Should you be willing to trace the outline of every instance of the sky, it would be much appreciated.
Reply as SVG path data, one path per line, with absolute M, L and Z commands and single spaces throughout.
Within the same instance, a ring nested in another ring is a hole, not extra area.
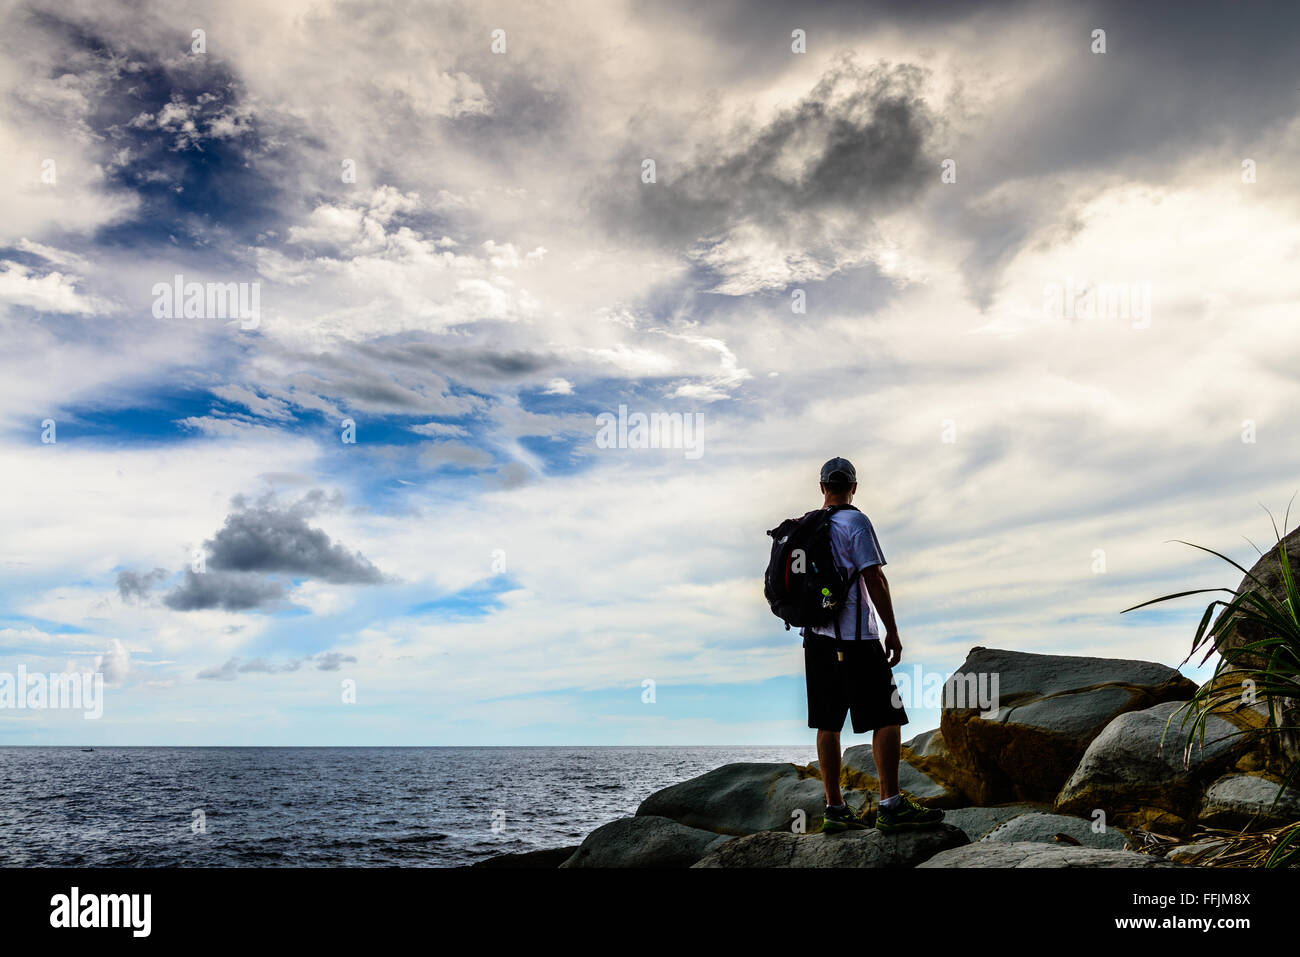
M 1202 543 L 1249 565 L 1300 485 L 1291 416 L 1297 403 L 1300 89 L 1293 51 L 1297 12 L 1279 5 L 677 2 L 153 2 L 2 0 L 0 17 L 0 673 L 100 673 L 105 683 L 102 718 L 67 709 L 0 709 L 0 745 L 536 745 L 809 744 L 800 645 L 762 600 L 770 527 L 821 504 L 817 469 L 830 456 L 848 456 L 885 554 L 909 677 L 946 676 L 977 646 L 1182 663 L 1204 601 L 1120 615 L 1122 609 L 1174 590 L 1237 584 L 1237 571 L 1174 540 Z M 621 411 L 685 423 L 657 449 L 603 440 L 600 427 Z M 934 703 L 906 698 L 911 734 L 939 724 Z

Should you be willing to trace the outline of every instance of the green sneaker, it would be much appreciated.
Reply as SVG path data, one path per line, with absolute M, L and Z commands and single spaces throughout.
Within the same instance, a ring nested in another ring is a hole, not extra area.
M 865 813 L 856 812 L 849 806 L 842 809 L 826 808 L 821 829 L 821 833 L 836 833 L 851 830 L 869 830 L 873 826 L 866 820 Z
M 900 802 L 891 810 L 882 805 L 877 808 L 875 828 L 884 831 L 892 831 L 933 827 L 941 823 L 944 818 L 944 811 L 937 809 L 924 807 L 918 804 L 908 795 L 902 793 Z

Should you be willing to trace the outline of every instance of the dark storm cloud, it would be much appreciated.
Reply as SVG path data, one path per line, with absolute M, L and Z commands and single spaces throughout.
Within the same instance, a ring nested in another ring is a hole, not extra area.
M 176 611 L 189 611 L 213 609 L 232 611 L 266 610 L 279 604 L 284 597 L 285 585 L 253 573 L 210 570 L 198 573 L 186 568 L 183 581 L 163 598 L 164 605 Z
M 1177 4 L 1101 2 L 1061 8 L 1043 49 L 1045 58 L 1058 65 L 978 124 L 974 135 L 952 153 L 959 168 L 958 186 L 936 194 L 927 210 L 937 227 L 970 246 L 961 267 L 975 305 L 987 309 L 997 297 L 1004 268 L 1031 243 L 1062 244 L 1078 230 L 1081 205 L 1118 181 L 1164 187 L 1176 180 L 1180 166 L 1195 156 L 1226 150 L 1224 177 L 1237 176 L 1240 159 L 1250 157 L 1265 166 L 1291 159 L 1259 155 L 1259 139 L 1292 120 L 1300 109 L 1294 65 L 1294 35 L 1300 23 L 1300 8 L 1195 3 Z M 991 5 L 983 6 L 984 29 L 1014 34 L 1019 24 Z M 1105 30 L 1106 53 L 1091 52 L 1092 30 Z M 942 43 L 946 25 L 939 20 L 929 26 Z
M 926 177 L 940 159 L 952 157 L 960 169 L 956 186 L 929 193 L 922 214 L 947 235 L 970 248 L 961 266 L 973 301 L 983 309 L 995 301 L 1004 268 L 1030 243 L 1067 241 L 1076 229 L 1078 208 L 1117 179 L 1168 186 L 1182 163 L 1209 150 L 1226 150 L 1279 168 L 1291 158 L 1258 156 L 1259 142 L 1295 118 L 1300 108 L 1294 61 L 1300 6 L 1263 3 L 1136 3 L 1112 0 L 1058 6 L 980 2 L 830 2 L 813 6 L 780 0 L 738 0 L 706 5 L 666 0 L 660 16 L 676 25 L 713 36 L 727 76 L 740 79 L 771 71 L 778 57 L 788 56 L 791 29 L 805 29 L 810 52 L 850 52 L 887 28 L 941 51 L 987 38 L 995 44 L 1027 38 L 1051 65 L 985 116 L 963 116 L 967 104 L 986 98 L 989 91 L 969 86 L 978 77 L 958 75 L 942 113 L 964 135 L 944 144 L 944 154 L 922 164 Z M 763 209 L 801 208 L 794 190 L 774 190 L 740 160 L 729 164 L 715 161 L 682 174 L 695 188 L 673 183 L 672 163 L 661 164 L 661 184 L 614 208 L 630 230 L 646 226 L 668 241 L 682 243 L 707 236 Z M 807 233 L 779 236 L 815 255 Z M 1093 53 L 1092 30 L 1106 31 L 1106 53 Z M 724 176 L 734 169 L 734 184 L 753 200 L 739 203 Z M 759 164 L 764 158 L 762 137 L 754 142 Z M 849 193 L 843 199 L 854 209 L 861 198 Z M 1225 164 L 1225 177 L 1238 172 Z
M 283 506 L 267 495 L 254 504 L 237 495 L 232 501 L 232 510 L 219 532 L 204 543 L 206 567 L 201 573 L 187 568 L 184 580 L 163 598 L 164 604 L 175 610 L 186 611 L 216 608 L 228 611 L 265 610 L 276 606 L 285 599 L 287 584 L 270 576 L 308 578 L 336 584 L 381 584 L 388 579 L 359 552 L 351 552 L 331 539 L 323 530 L 309 526 L 307 520 L 323 508 L 338 506 L 341 502 L 315 489 L 293 505 Z
M 656 158 L 658 183 L 647 185 L 632 177 L 634 186 L 620 190 L 605 214 L 618 228 L 637 233 L 647 233 L 678 246 L 717 237 L 740 222 L 751 222 L 778 234 L 817 228 L 817 216 L 828 211 L 863 222 L 915 199 L 926 187 L 938 182 L 937 161 L 927 153 L 939 120 L 922 98 L 924 72 L 915 66 L 861 65 L 844 58 L 828 71 L 804 99 L 759 129 L 722 132 L 716 144 L 702 145 L 702 158 L 682 161 L 656 153 L 652 145 L 640 146 L 646 156 Z M 639 168 L 640 158 L 629 154 L 630 169 Z
M 307 524 L 307 517 L 321 502 L 315 498 L 284 509 L 271 500 L 252 505 L 237 497 L 222 529 L 205 544 L 208 569 L 219 571 L 282 574 L 316 579 L 335 584 L 378 584 L 385 580 L 382 573 L 364 556 L 332 541 L 326 533 Z
M 1121 171 L 1159 182 L 1169 179 L 1170 167 L 1207 148 L 1233 145 L 1249 151 L 1261 133 L 1289 122 L 1300 111 L 1295 66 L 1295 35 L 1300 23 L 1300 6 L 1256 3 L 1132 3 L 1115 1 L 1069 7 L 1046 54 L 1065 57 L 1063 67 L 1023 93 L 984 134 L 994 175 L 1001 179 L 1075 171 Z M 1089 49 L 1092 29 L 1106 30 L 1106 53 L 1096 55 Z
M 117 584 L 121 598 L 125 601 L 139 601 L 145 599 L 153 586 L 168 576 L 166 569 L 156 568 L 146 573 L 141 573 L 125 570 L 118 573 Z

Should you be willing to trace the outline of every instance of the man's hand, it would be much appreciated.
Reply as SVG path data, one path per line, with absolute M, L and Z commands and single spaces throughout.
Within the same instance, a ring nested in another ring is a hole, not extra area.
M 886 651 L 888 664 L 891 668 L 896 665 L 901 660 L 902 648 L 901 642 L 897 633 L 893 631 L 888 631 L 884 639 L 884 647 Z

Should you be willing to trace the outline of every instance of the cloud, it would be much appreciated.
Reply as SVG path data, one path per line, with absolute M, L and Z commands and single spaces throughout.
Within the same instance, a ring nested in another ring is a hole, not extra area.
M 124 570 L 118 573 L 117 580 L 117 585 L 121 598 L 125 601 L 140 601 L 147 598 L 152 586 L 169 576 L 165 568 L 156 568 L 146 573 L 139 573 L 128 570 Z
M 178 151 L 201 148 L 205 140 L 235 137 L 251 133 L 252 110 L 246 105 L 233 105 L 223 102 L 223 91 L 200 93 L 189 100 L 182 93 L 173 93 L 170 100 L 155 113 L 143 112 L 137 115 L 126 124 L 128 128 L 139 130 L 156 130 L 171 136 L 171 150 Z
M 458 425 L 434 422 L 408 426 L 410 431 L 421 435 L 438 438 L 455 436 L 462 437 L 469 437 L 470 433 L 468 429 Z
M 287 583 L 275 577 L 304 578 L 335 584 L 372 585 L 389 581 L 380 570 L 361 554 L 332 541 L 323 530 L 309 526 L 307 520 L 322 509 L 339 506 L 340 500 L 316 488 L 291 505 L 281 505 L 270 492 L 254 503 L 236 495 L 222 528 L 203 544 L 205 555 L 204 571 L 185 570 L 183 581 L 163 598 L 164 605 L 177 611 L 192 611 L 216 608 L 227 611 L 265 610 L 277 607 L 287 596 Z
M 235 681 L 239 671 L 239 659 L 231 658 L 222 665 L 203 669 L 195 676 L 199 679 L 210 680 Z
M 239 666 L 237 670 L 241 673 L 266 673 L 270 674 L 289 673 L 299 670 L 302 663 L 298 658 L 278 665 L 265 658 L 257 658 Z
M 691 259 L 722 276 L 714 291 L 737 295 L 822 278 L 865 259 L 864 238 L 873 234 L 875 218 L 912 202 L 938 181 L 938 165 L 930 150 L 940 120 L 923 95 L 925 71 L 913 65 L 875 64 L 863 67 L 847 56 L 831 67 L 803 99 L 755 128 L 738 127 L 725 137 L 697 147 L 698 157 L 683 161 L 660 157 L 656 182 L 618 191 L 605 212 L 612 227 L 646 232 L 674 248 L 686 248 Z
M 31 308 L 42 312 L 93 315 L 107 311 L 107 304 L 91 296 L 85 295 L 77 290 L 77 278 L 53 270 L 40 275 L 18 263 L 0 259 L 0 302 Z
M 199 671 L 196 677 L 205 680 L 235 681 L 239 674 L 286 674 L 299 671 L 304 664 L 315 664 L 318 671 L 338 671 L 343 663 L 357 663 L 357 657 L 337 652 L 324 652 L 317 654 L 288 660 L 279 664 L 263 657 L 244 662 L 237 656 L 229 659 L 222 665 L 209 667 Z
M 108 650 L 96 656 L 91 671 L 103 674 L 105 684 L 112 685 L 121 685 L 126 679 L 130 671 L 130 656 L 128 650 L 118 638 L 110 639 Z
M 335 652 L 327 652 L 316 656 L 315 661 L 317 670 L 326 671 L 338 671 L 343 663 L 356 663 L 358 659 L 354 656 Z
M 275 608 L 284 597 L 286 591 L 284 583 L 266 579 L 258 573 L 222 571 L 214 569 L 199 573 L 186 568 L 183 581 L 163 598 L 164 605 L 176 611 L 192 611 L 214 609 L 234 612 Z
M 322 503 L 320 496 L 308 498 L 293 506 L 282 507 L 269 500 L 255 505 L 237 497 L 222 529 L 204 544 L 207 555 L 207 567 L 218 572 L 280 574 L 316 579 L 334 584 L 379 584 L 385 580 L 383 574 L 364 556 L 332 541 L 326 533 L 307 524 L 307 516 Z
M 488 451 L 461 442 L 451 441 L 440 441 L 425 445 L 419 455 L 419 463 L 422 468 L 433 470 L 448 466 L 455 466 L 479 469 L 491 466 L 495 460 Z

